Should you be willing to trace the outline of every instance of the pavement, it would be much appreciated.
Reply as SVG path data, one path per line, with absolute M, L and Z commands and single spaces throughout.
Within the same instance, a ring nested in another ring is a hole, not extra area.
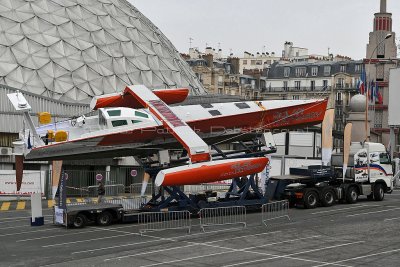
M 396 191 L 391 195 L 386 195 L 382 202 L 369 201 L 361 197 L 357 204 L 338 204 L 332 207 L 323 207 L 307 210 L 294 208 L 289 210 L 290 220 L 282 218 L 266 226 L 261 223 L 261 213 L 247 213 L 247 228 L 237 225 L 206 228 L 205 233 L 200 230 L 199 219 L 192 219 L 192 229 L 190 233 L 182 229 L 148 232 L 141 235 L 137 224 L 117 224 L 106 227 L 101 227 L 94 225 L 81 229 L 70 229 L 52 224 L 51 210 L 44 210 L 45 226 L 30 227 L 29 211 L 23 210 L 5 211 L 0 213 L 0 266 L 139 266 L 143 267 L 158 266 L 282 266 L 400 266 L 400 191 Z

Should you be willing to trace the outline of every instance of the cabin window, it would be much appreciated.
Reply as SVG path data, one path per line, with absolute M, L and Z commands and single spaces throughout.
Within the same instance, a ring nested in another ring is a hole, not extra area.
M 125 120 L 116 120 L 112 121 L 112 126 L 115 127 L 123 126 L 128 125 L 127 121 Z
M 209 113 L 213 116 L 221 115 L 221 113 L 217 110 L 209 110 Z
M 121 116 L 121 110 L 108 110 L 107 112 L 110 117 Z
M 250 107 L 247 103 L 241 102 L 243 103 L 235 103 L 235 104 L 239 109 L 243 109 L 250 108 Z
M 133 125 L 134 124 L 142 122 L 141 120 L 133 120 L 131 121 Z
M 135 111 L 135 116 L 144 118 L 148 118 L 148 115 L 145 113 L 137 111 Z
M 391 162 L 390 157 L 388 153 L 380 153 L 380 163 L 383 164 L 391 164 Z
M 199 104 L 204 108 L 213 108 L 213 105 L 208 103 L 203 103 L 205 104 Z

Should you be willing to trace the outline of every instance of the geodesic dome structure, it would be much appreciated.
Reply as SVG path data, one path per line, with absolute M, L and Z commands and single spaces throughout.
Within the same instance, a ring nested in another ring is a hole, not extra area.
M 189 87 L 193 95 L 206 93 L 194 74 L 175 48 L 156 26 L 127 1 L 123 0 L 0 0 L 0 83 L 41 95 L 67 101 L 87 102 L 94 96 L 123 90 L 126 85 L 143 84 L 152 89 L 180 87 Z

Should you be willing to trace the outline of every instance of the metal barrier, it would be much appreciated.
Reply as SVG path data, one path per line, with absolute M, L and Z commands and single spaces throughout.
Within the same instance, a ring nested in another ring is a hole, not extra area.
M 262 207 L 262 223 L 266 226 L 267 226 L 267 222 L 273 220 L 286 217 L 289 221 L 290 220 L 289 213 L 288 215 L 289 209 L 289 204 L 288 200 L 281 200 L 283 201 L 278 201 L 265 204 Z
M 213 226 L 217 226 L 237 224 L 243 224 L 243 228 L 247 226 L 246 221 L 246 206 L 234 206 L 230 207 L 206 208 L 201 209 L 198 214 L 200 219 L 200 226 L 205 233 L 205 227 Z
M 125 193 L 125 186 L 122 184 L 115 184 L 113 185 L 105 185 L 104 187 L 106 196 L 117 196 L 121 194 Z M 98 190 L 97 192 L 98 186 L 99 185 L 94 185 L 92 186 L 88 186 L 86 191 L 87 191 L 89 196 L 93 197 L 98 195 Z
M 167 212 L 151 212 L 139 213 L 138 218 L 139 230 L 140 234 L 149 231 L 159 231 L 171 229 L 187 229 L 189 234 L 191 230 L 191 213 L 188 211 L 169 211 Z
M 129 188 L 129 192 L 134 195 L 141 195 L 142 183 L 133 183 L 135 184 L 130 184 Z M 147 195 L 151 195 L 152 193 L 153 185 L 152 183 L 148 183 L 146 188 L 145 193 Z
M 105 198 L 104 203 L 116 204 L 120 204 L 122 205 L 124 210 L 126 211 L 133 210 L 138 210 L 142 205 L 143 204 L 147 203 L 147 198 L 145 197 L 135 197 L 131 198 L 127 198 L 111 199 L 106 199 Z

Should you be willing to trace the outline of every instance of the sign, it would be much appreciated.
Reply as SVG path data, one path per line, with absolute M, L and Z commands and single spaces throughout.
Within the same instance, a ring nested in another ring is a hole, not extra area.
M 130 174 L 131 174 L 132 177 L 136 177 L 137 175 L 137 170 L 131 170 Z
M 42 191 L 44 187 L 45 177 L 45 171 L 23 171 L 23 178 L 21 187 L 20 191 L 17 191 L 16 180 L 16 170 L 0 170 L 0 195 L 22 195 L 29 196 L 34 193 L 41 193 L 43 197 L 45 195 Z
M 60 181 L 59 190 L 59 196 L 57 204 L 58 202 L 58 207 L 62 209 L 66 209 L 66 177 L 65 172 L 62 172 Z
M 64 209 L 58 208 L 60 207 L 55 206 L 54 209 L 55 215 L 54 213 L 55 217 L 55 222 L 59 224 L 64 224 Z
M 103 177 L 103 175 L 101 174 L 97 174 L 96 177 L 97 182 L 98 181 L 102 181 Z

